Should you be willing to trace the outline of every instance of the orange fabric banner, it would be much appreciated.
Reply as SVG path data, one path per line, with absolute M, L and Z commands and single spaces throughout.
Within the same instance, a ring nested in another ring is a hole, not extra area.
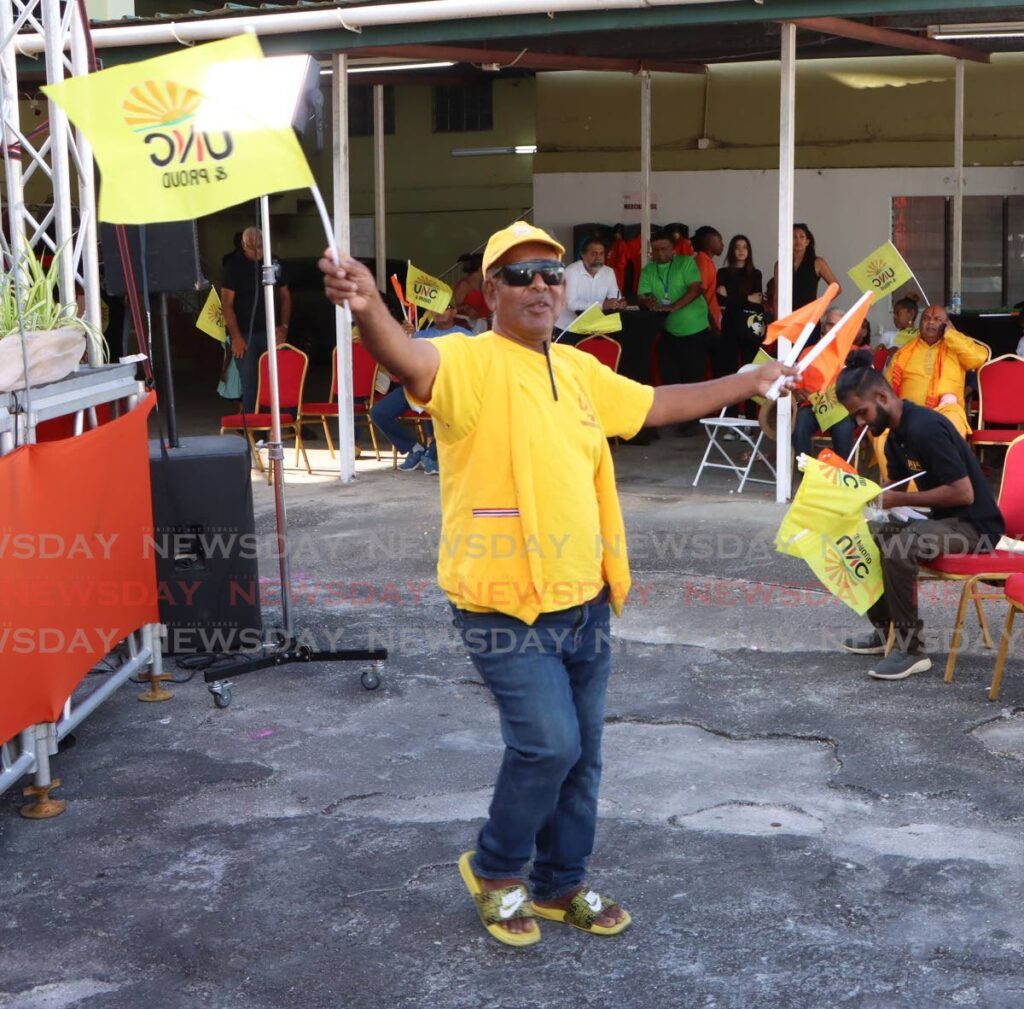
M 776 343 L 780 336 L 787 338 L 791 343 L 795 343 L 808 323 L 817 323 L 840 291 L 838 285 L 830 284 L 823 295 L 817 299 L 802 306 L 783 318 L 769 324 L 762 346 L 770 346 Z
M 75 438 L 21 447 L 0 460 L 0 741 L 8 740 L 33 723 L 58 721 L 65 701 L 85 675 L 115 644 L 144 624 L 158 622 L 157 591 L 146 418 L 156 400 L 152 393 L 144 402 L 122 417 Z

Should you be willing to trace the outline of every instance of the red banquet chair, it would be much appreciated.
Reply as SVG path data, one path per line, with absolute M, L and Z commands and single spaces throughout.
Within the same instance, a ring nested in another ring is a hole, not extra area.
M 1002 590 L 984 593 L 977 590 L 980 584 L 1004 584 L 1011 575 L 1024 573 L 1024 552 L 999 549 L 987 554 L 941 555 L 933 560 L 922 563 L 921 576 L 926 579 L 964 582 L 962 590 L 944 678 L 946 683 L 951 683 L 961 641 L 968 603 L 973 602 L 977 612 L 985 646 L 991 649 L 992 643 L 982 604 L 985 599 L 997 599 L 1005 597 Z M 1024 541 L 1024 434 L 1008 445 L 997 504 L 1006 524 L 1006 537 Z
M 374 397 L 374 384 L 377 373 L 377 365 L 365 346 L 357 342 L 352 344 L 352 367 L 353 413 L 355 422 L 363 421 L 369 431 L 377 461 L 381 460 L 375 431 L 369 420 L 369 413 Z M 323 425 L 330 456 L 334 458 L 334 447 L 327 418 L 338 416 L 338 404 L 337 351 L 335 347 L 332 357 L 332 377 L 328 401 L 304 404 L 302 408 L 302 420 L 318 418 Z M 360 456 L 360 447 L 356 444 L 356 458 Z
M 337 351 L 335 347 L 332 353 L 332 370 L 328 401 L 322 402 L 303 403 L 299 421 L 300 427 L 305 420 L 319 420 L 322 425 L 328 447 L 330 457 L 334 458 L 334 447 L 327 418 L 338 416 L 337 392 Z
M 1002 676 L 1006 658 L 1012 635 L 1014 620 L 1018 613 L 1024 613 L 1024 574 L 1016 574 L 1009 577 L 1005 583 L 1004 592 L 1009 605 L 1006 620 L 995 667 L 993 679 L 989 692 L 989 700 L 994 701 L 998 699 L 1001 686 Z
M 576 344 L 576 349 L 592 355 L 613 371 L 617 372 L 622 352 L 622 347 L 620 343 L 603 335 L 593 335 L 585 338 Z
M 889 348 L 883 345 L 879 345 L 874 352 L 872 366 L 875 371 L 884 372 L 889 356 Z
M 308 472 L 312 471 L 302 440 L 300 423 L 304 385 L 308 366 L 308 356 L 303 352 L 290 344 L 284 343 L 277 346 L 277 364 L 282 436 L 289 429 L 296 439 L 296 467 L 301 453 Z M 257 394 L 257 412 L 222 416 L 220 433 L 241 432 L 248 438 L 251 451 L 260 473 L 265 471 L 253 433 L 269 431 L 271 427 L 270 411 L 271 393 L 269 351 L 262 354 L 259 361 L 259 376 Z M 268 484 L 270 482 L 272 469 L 267 467 Z
M 987 362 L 978 370 L 979 402 L 977 429 L 970 434 L 969 443 L 975 446 L 1006 445 L 1013 441 L 1022 433 L 1019 426 L 1024 425 L 1024 358 L 1013 354 L 1007 354 Z

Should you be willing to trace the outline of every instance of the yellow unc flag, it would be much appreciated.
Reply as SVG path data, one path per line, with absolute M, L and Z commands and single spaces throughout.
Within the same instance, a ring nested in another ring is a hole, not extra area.
M 844 521 L 862 518 L 864 506 L 882 492 L 879 485 L 857 474 L 818 460 L 810 459 L 806 465 L 803 479 L 777 533 L 775 545 L 779 552 L 793 556 L 802 556 L 801 542 L 809 533 L 825 533 L 837 519 Z
M 211 287 L 208 297 L 195 324 L 196 328 L 220 342 L 226 342 L 227 334 L 221 301 L 215 288 Z
M 849 415 L 847 409 L 837 400 L 835 384 L 826 387 L 820 392 L 811 394 L 810 399 L 811 407 L 814 411 L 820 429 L 824 432 Z
M 889 241 L 875 250 L 859 263 L 847 272 L 862 293 L 873 292 L 878 296 L 895 290 L 914 278 L 913 273 L 895 246 Z
M 763 346 L 758 349 L 751 363 L 758 366 L 767 363 L 775 361 L 775 359 Z M 751 399 L 760 406 L 764 405 L 766 401 L 765 397 L 755 396 Z
M 798 553 L 805 561 L 825 588 L 861 616 L 882 596 L 884 589 L 880 553 L 863 516 L 850 519 L 833 519 L 827 529 L 811 533 L 797 540 L 795 544 Z
M 608 334 L 622 331 L 622 321 L 619 313 L 611 313 L 606 315 L 601 308 L 600 304 L 595 302 L 573 320 L 565 331 L 577 334 Z
M 449 286 L 440 280 L 429 275 L 409 263 L 407 271 L 406 288 L 406 297 L 407 301 L 420 307 L 438 313 L 444 312 L 451 300 L 453 292 Z
M 193 219 L 268 193 L 314 185 L 312 175 L 291 127 L 292 111 L 301 83 L 293 61 L 264 60 L 256 36 L 247 33 L 163 56 L 72 78 L 43 89 L 90 141 L 101 175 L 99 218 L 108 222 L 130 224 Z
M 883 589 L 880 554 L 863 517 L 863 506 L 880 492 L 878 485 L 856 474 L 817 460 L 810 460 L 804 472 L 804 478 L 777 533 L 776 547 L 779 552 L 803 559 L 826 588 L 861 615 L 882 596 Z

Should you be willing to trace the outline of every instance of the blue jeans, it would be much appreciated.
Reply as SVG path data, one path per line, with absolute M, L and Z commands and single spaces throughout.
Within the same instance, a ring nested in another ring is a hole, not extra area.
M 472 869 L 478 877 L 490 879 L 518 878 L 533 855 L 530 883 L 534 897 L 547 901 L 567 894 L 581 885 L 595 838 L 605 700 L 611 661 L 608 602 L 603 601 L 541 615 L 532 626 L 498 612 L 476 613 L 455 609 L 455 621 L 475 666 L 497 701 L 505 750 L 487 820 L 479 835 Z
M 814 457 L 812 438 L 819 430 L 817 418 L 812 407 L 799 407 L 793 427 L 792 442 L 795 455 L 804 454 Z M 832 426 L 827 433 L 831 436 L 834 451 L 845 459 L 852 453 L 855 441 L 856 422 L 848 415 Z
M 411 432 L 411 427 L 397 419 L 410 408 L 409 403 L 403 388 L 399 386 L 393 389 L 374 403 L 370 413 L 372 422 L 392 443 L 400 453 L 407 454 L 418 442 Z M 427 437 L 432 437 L 432 426 L 429 420 L 424 420 L 424 432 Z M 436 458 L 436 442 L 432 442 L 427 452 Z

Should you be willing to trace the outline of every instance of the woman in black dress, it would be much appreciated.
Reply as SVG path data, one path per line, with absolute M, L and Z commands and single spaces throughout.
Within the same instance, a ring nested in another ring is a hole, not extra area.
M 722 310 L 722 330 L 719 342 L 723 353 L 722 370 L 716 365 L 716 375 L 734 373 L 740 365 L 751 362 L 763 337 L 761 321 L 762 305 L 762 274 L 754 266 L 751 244 L 745 235 L 739 234 L 731 238 L 726 257 L 726 265 L 719 269 L 717 279 L 718 300 Z M 724 371 L 726 355 L 731 367 Z
M 814 234 L 805 223 L 795 223 L 793 229 L 793 262 L 792 311 L 818 298 L 819 281 L 824 281 L 826 285 L 838 283 L 827 261 L 816 253 Z M 777 288 L 778 263 L 776 261 L 774 273 Z M 837 298 L 842 290 L 840 284 Z

